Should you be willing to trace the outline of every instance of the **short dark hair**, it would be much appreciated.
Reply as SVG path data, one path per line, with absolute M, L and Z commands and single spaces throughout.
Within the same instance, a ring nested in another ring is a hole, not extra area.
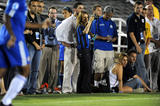
M 63 10 L 66 10 L 70 13 L 72 13 L 72 9 L 69 7 L 64 7 Z
M 44 0 L 38 0 L 38 2 L 43 2 L 44 4 Z
M 53 6 L 51 7 L 49 7 L 48 11 L 51 9 L 56 9 L 57 11 L 57 8 Z
M 95 11 L 97 7 L 103 8 L 102 7 L 102 6 L 98 4 L 97 4 L 93 6 L 93 11 Z
M 30 0 L 28 3 L 29 7 L 30 6 L 32 2 L 37 2 L 39 0 Z
M 153 2 L 153 0 L 144 0 L 147 1 Z
M 57 11 L 57 8 L 53 6 L 48 8 L 48 14 L 50 10 L 51 9 L 56 9 Z
M 82 4 L 84 3 L 78 2 L 74 4 L 73 7 L 75 9 L 80 5 L 84 5 Z
M 136 1 L 135 4 L 136 5 L 142 5 L 144 4 L 140 1 Z
M 127 52 L 128 56 L 129 56 L 133 53 L 137 54 L 137 51 L 133 49 L 131 49 Z

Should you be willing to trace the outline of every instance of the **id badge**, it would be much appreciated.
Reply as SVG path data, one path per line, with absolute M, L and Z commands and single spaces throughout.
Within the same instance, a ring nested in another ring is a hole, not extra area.
M 39 32 L 35 32 L 36 38 L 38 41 L 40 39 L 40 35 Z
M 142 31 L 140 34 L 141 40 L 144 40 L 144 36 Z

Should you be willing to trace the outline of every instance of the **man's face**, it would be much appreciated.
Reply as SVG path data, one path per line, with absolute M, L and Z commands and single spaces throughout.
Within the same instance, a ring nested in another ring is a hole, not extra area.
M 147 10 L 143 10 L 142 13 L 142 14 L 145 18 L 147 14 Z
M 82 21 L 83 23 L 87 23 L 88 22 L 88 18 L 89 18 L 88 14 L 83 14 L 82 17 Z
M 148 5 L 152 5 L 153 4 L 152 1 L 145 0 L 145 4 Z
M 94 12 L 95 15 L 99 17 L 102 16 L 102 8 L 101 7 L 97 7 L 95 11 Z
M 31 13 L 36 13 L 37 11 L 37 2 L 36 1 L 32 1 L 30 6 L 29 7 Z
M 147 9 L 147 16 L 153 16 L 154 15 L 153 10 L 153 8 L 150 4 Z
M 38 2 L 37 8 L 37 12 L 38 14 L 42 14 L 42 13 L 44 9 L 44 2 Z
M 136 61 L 137 54 L 135 53 L 131 53 L 129 57 L 129 61 L 132 63 L 135 63 Z
M 126 66 L 128 62 L 128 59 L 125 55 L 122 60 L 122 63 L 123 67 L 127 67 Z
M 104 18 L 107 20 L 112 18 L 113 14 L 114 13 L 104 13 Z
M 139 15 L 142 14 L 143 9 L 143 5 L 140 5 L 136 4 L 134 8 L 134 12 Z
M 72 13 L 70 13 L 66 10 L 63 10 L 62 12 L 63 16 L 65 19 L 71 16 Z
M 81 12 L 83 9 L 84 11 L 84 6 L 82 5 L 78 5 L 78 6 L 75 10 L 77 14 Z
M 50 9 L 49 12 L 49 18 L 52 19 L 56 19 L 57 17 L 57 13 L 56 9 Z

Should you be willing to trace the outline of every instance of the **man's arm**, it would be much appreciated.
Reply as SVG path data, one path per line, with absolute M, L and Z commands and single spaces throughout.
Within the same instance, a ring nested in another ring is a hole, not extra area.
M 42 28 L 42 24 L 35 23 L 31 23 L 27 21 L 26 24 L 26 28 L 30 28 L 35 29 Z
M 152 91 L 146 84 L 138 75 L 134 75 L 133 78 L 136 78 L 140 80 L 144 88 L 145 88 L 149 91 L 151 92 Z
M 141 53 L 142 51 L 142 50 L 138 43 L 137 42 L 137 41 L 133 32 L 130 32 L 130 35 L 131 39 L 135 46 L 138 53 Z
M 10 38 L 7 43 L 7 47 L 9 48 L 13 46 L 14 46 L 16 39 L 16 38 L 12 29 L 11 22 L 11 17 L 9 15 L 5 14 L 4 15 L 3 20 L 7 30 L 8 30 L 8 32 L 10 36 Z

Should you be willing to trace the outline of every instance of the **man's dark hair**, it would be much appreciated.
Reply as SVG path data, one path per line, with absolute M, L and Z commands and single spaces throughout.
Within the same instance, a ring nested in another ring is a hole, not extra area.
M 137 51 L 132 49 L 130 49 L 127 53 L 129 57 L 132 53 L 136 53 L 137 55 Z
M 36 2 L 40 0 L 30 0 L 28 4 L 30 7 L 31 3 L 32 2 Z
M 144 4 L 140 1 L 136 1 L 135 4 L 136 5 L 142 5 Z
M 84 5 L 82 4 L 84 3 L 78 2 L 74 4 L 73 7 L 75 9 L 80 5 Z
M 49 6 L 48 13 L 50 9 L 56 9 L 57 11 L 57 8 L 53 6 L 51 7 L 50 8 Z
M 64 7 L 63 10 L 65 10 L 69 12 L 70 13 L 72 13 L 72 9 L 69 7 Z
M 145 0 L 145 2 L 148 1 L 153 2 L 153 0 Z
M 98 4 L 93 6 L 93 11 L 95 11 L 97 7 L 103 8 L 102 7 L 102 6 Z
M 44 0 L 38 0 L 38 2 L 43 2 L 44 4 Z

